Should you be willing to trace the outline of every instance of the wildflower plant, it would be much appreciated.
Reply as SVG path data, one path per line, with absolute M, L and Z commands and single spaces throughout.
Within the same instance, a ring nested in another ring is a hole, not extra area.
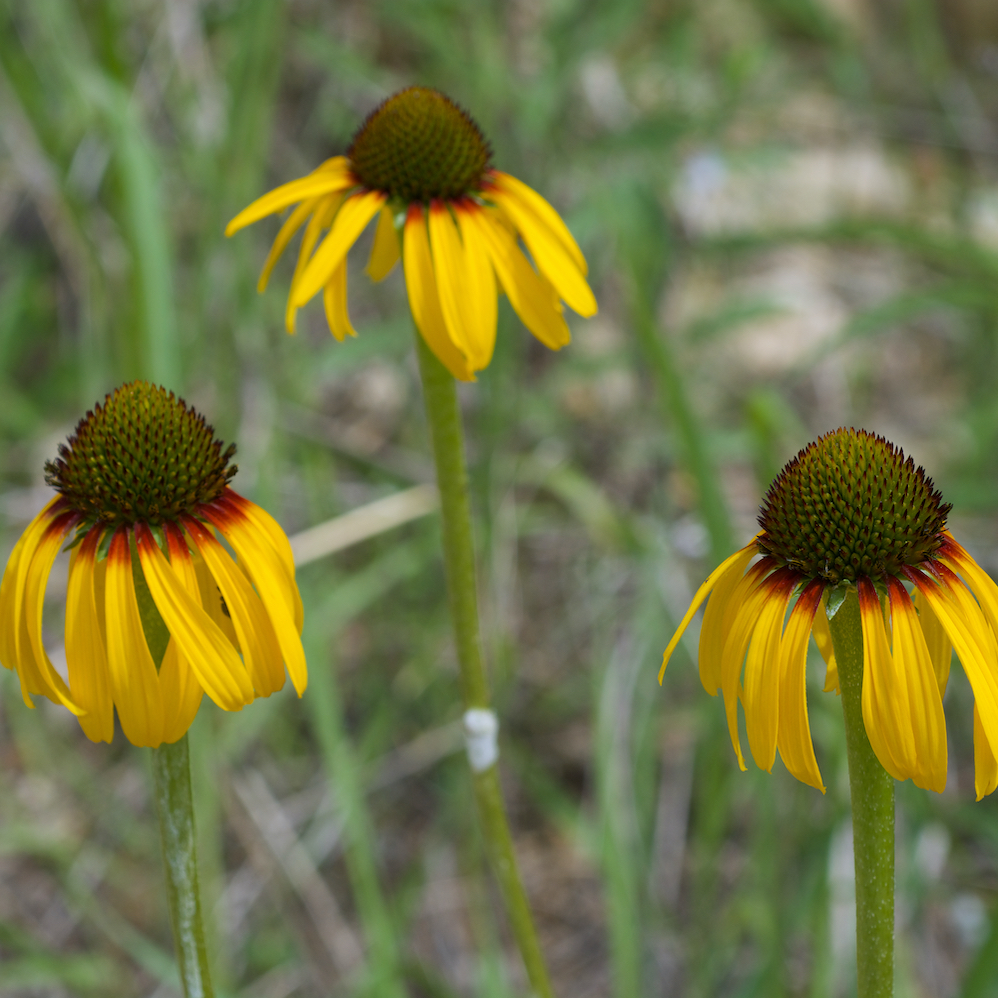
M 297 231 L 304 227 L 286 310 L 286 330 L 294 332 L 296 311 L 321 290 L 329 329 L 338 341 L 355 334 L 346 311 L 346 253 L 376 214 L 379 219 L 366 272 L 380 282 L 401 258 L 416 334 L 416 344 L 440 492 L 444 556 L 465 713 L 465 728 L 479 816 L 532 987 L 542 997 L 552 993 L 517 867 L 497 774 L 496 724 L 482 658 L 476 590 L 477 582 L 462 428 L 454 380 L 472 381 L 491 361 L 496 335 L 498 293 L 502 290 L 525 325 L 545 345 L 556 350 L 570 341 L 562 302 L 584 317 L 594 314 L 598 306 L 586 280 L 587 264 L 573 236 L 548 202 L 521 181 L 492 167 L 490 147 L 473 119 L 442 93 L 418 85 L 395 93 L 374 110 L 357 132 L 346 156 L 333 157 L 304 178 L 283 185 L 255 201 L 229 222 L 227 235 L 268 215 L 295 205 L 279 230 L 263 268 L 258 289 L 264 290 L 274 265 Z
M 795 778 L 825 792 L 809 729 L 805 672 L 809 634 L 826 662 L 825 690 L 842 693 L 852 795 L 857 903 L 857 951 L 860 998 L 893 993 L 894 778 L 942 793 L 947 778 L 947 744 L 943 702 L 954 649 L 974 690 L 975 781 L 978 800 L 998 787 L 998 587 L 947 530 L 949 507 L 922 468 L 883 438 L 862 430 L 840 429 L 818 439 L 789 462 L 770 487 L 759 514 L 760 531 L 750 543 L 726 559 L 701 586 L 664 654 L 660 680 L 684 630 L 709 595 L 698 642 L 700 678 L 710 695 L 722 694 L 730 736 L 740 768 L 745 768 L 738 727 L 738 702 L 742 705 L 750 752 L 759 767 L 771 771 L 777 751 Z
M 171 392 L 139 380 L 116 389 L 82 419 L 56 459 L 46 464 L 46 480 L 58 493 L 30 523 L 10 554 L 0 587 L 0 663 L 17 672 L 25 705 L 33 708 L 32 696 L 43 695 L 74 713 L 87 737 L 96 742 L 113 740 L 115 710 L 124 736 L 133 744 L 152 748 L 170 903 L 185 994 L 210 994 L 197 887 L 187 734 L 204 694 L 224 710 L 234 711 L 283 687 L 286 668 L 300 696 L 308 680 L 301 642 L 302 612 L 289 540 L 269 514 L 232 490 L 234 445 L 225 449 L 205 420 Z M 56 670 L 42 643 L 43 599 L 56 554 L 67 546 L 70 552 L 65 629 L 68 684 Z

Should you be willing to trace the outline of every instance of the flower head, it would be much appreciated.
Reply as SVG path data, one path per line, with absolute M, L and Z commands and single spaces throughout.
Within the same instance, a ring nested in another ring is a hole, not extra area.
M 308 682 L 301 642 L 302 610 L 289 542 L 273 518 L 228 487 L 237 467 L 231 463 L 236 447 L 224 448 L 204 419 L 171 393 L 141 381 L 118 388 L 84 417 L 55 461 L 46 464 L 46 481 L 60 493 L 31 522 L 12 551 L 0 587 L 0 663 L 18 673 L 26 705 L 38 693 L 71 709 L 91 741 L 111 741 L 115 707 L 125 736 L 134 744 L 153 747 L 178 740 L 188 730 L 204 693 L 225 710 L 236 710 L 283 687 L 286 665 L 299 696 Z M 56 556 L 69 538 L 71 554 L 66 605 L 65 646 L 69 685 L 53 667 L 41 641 L 44 590 Z M 237 554 L 235 561 L 215 536 L 216 530 Z
M 402 256 L 411 311 L 423 339 L 456 378 L 469 380 L 490 362 L 496 334 L 498 289 L 504 290 L 521 320 L 544 345 L 557 350 L 571 338 L 562 313 L 562 300 L 583 317 L 596 313 L 597 305 L 585 278 L 588 269 L 579 247 L 558 214 L 540 195 L 512 176 L 491 168 L 491 148 L 470 116 L 440 92 L 417 85 L 394 94 L 373 111 L 356 134 L 347 155 L 327 160 L 308 176 L 285 184 L 252 203 L 228 223 L 227 236 L 266 216 L 297 204 L 278 231 L 257 286 L 263 292 L 275 263 L 297 231 L 305 225 L 286 310 L 286 328 L 294 333 L 296 311 L 322 289 L 328 325 L 338 341 L 354 333 L 347 311 L 345 256 L 375 214 L 379 217 L 367 270 L 372 280 L 381 281 Z M 517 244 L 520 237 L 533 259 L 533 267 Z
M 828 620 L 849 588 L 857 590 L 863 637 L 862 709 L 866 731 L 879 761 L 893 777 L 941 792 L 946 784 L 947 745 L 942 703 L 954 648 L 970 681 L 975 698 L 974 729 L 977 799 L 998 787 L 998 587 L 945 528 L 950 509 L 923 470 L 885 439 L 863 431 L 840 429 L 823 436 L 800 452 L 773 481 L 759 514 L 760 534 L 721 564 L 701 586 L 664 655 L 661 676 L 680 637 L 700 604 L 710 595 L 700 635 L 699 662 L 701 681 L 710 694 L 722 691 L 731 739 L 741 768 L 745 768 L 738 732 L 737 701 L 742 703 L 750 749 L 758 766 L 770 771 L 778 748 L 787 768 L 801 781 L 824 790 L 812 745 L 807 712 L 805 665 L 809 633 L 827 663 L 825 691 L 839 688 Z

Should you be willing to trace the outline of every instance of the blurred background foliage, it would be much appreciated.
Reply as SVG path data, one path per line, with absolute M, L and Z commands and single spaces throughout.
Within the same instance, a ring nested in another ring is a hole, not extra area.
M 301 314 L 296 339 L 282 331 L 288 265 L 261 298 L 254 290 L 274 222 L 224 240 L 223 224 L 253 197 L 343 151 L 363 117 L 390 92 L 415 82 L 438 87 L 471 110 L 493 143 L 496 164 L 543 192 L 565 216 L 589 258 L 600 315 L 572 323 L 575 342 L 557 356 L 532 341 L 503 303 L 496 360 L 462 396 L 467 418 L 488 660 L 502 725 L 503 774 L 522 865 L 559 995 L 588 996 L 849 996 L 852 985 L 851 849 L 841 716 L 814 663 L 810 715 L 826 796 L 775 773 L 737 772 L 717 703 L 697 683 L 692 635 L 658 690 L 654 675 L 672 627 L 706 572 L 751 534 L 760 497 L 778 468 L 815 435 L 845 424 L 882 432 L 925 465 L 954 507 L 953 528 L 988 570 L 998 573 L 998 7 L 981 0 L 0 0 L 0 502 L 6 551 L 46 498 L 41 466 L 87 408 L 126 378 L 147 377 L 185 394 L 240 451 L 237 486 L 295 532 L 432 476 L 401 275 L 373 288 L 362 275 L 363 247 L 351 256 L 351 307 L 358 339 L 335 345 L 315 303 Z M 233 716 L 204 705 L 192 733 L 202 866 L 221 994 L 260 997 L 397 994 L 389 966 L 411 996 L 522 995 L 526 989 L 471 817 L 436 525 L 430 516 L 301 568 L 312 687 L 301 702 L 288 690 Z M 13 675 L 3 674 L 0 742 L 0 994 L 18 996 L 177 994 L 145 754 L 123 742 L 92 746 L 64 710 L 23 708 Z M 897 995 L 982 997 L 998 992 L 998 825 L 995 799 L 974 804 L 970 689 L 956 669 L 947 696 L 952 771 L 942 796 L 899 786 Z M 47 641 L 58 661 L 65 573 L 57 564 L 48 593 Z

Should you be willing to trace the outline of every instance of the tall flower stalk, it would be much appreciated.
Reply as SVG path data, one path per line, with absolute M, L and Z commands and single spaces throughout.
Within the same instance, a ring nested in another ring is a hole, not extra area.
M 947 783 L 947 744 L 942 702 L 955 649 L 974 691 L 975 780 L 978 800 L 998 787 L 998 587 L 945 528 L 950 509 L 923 470 L 884 439 L 863 431 L 839 429 L 801 450 L 772 483 L 759 514 L 760 531 L 750 543 L 726 559 L 700 588 L 665 653 L 659 681 L 686 626 L 709 595 L 698 646 L 701 681 L 711 695 L 722 693 L 730 736 L 741 769 L 745 768 L 738 727 L 738 703 L 742 705 L 750 750 L 758 766 L 770 771 L 778 751 L 794 777 L 825 792 L 809 729 L 805 669 L 809 637 L 812 633 L 827 666 L 825 690 L 842 693 L 853 815 L 857 910 L 858 998 L 889 998 L 893 985 L 894 861 L 894 780 L 910 779 L 919 787 L 941 792 Z
M 86 415 L 55 461 L 46 464 L 46 480 L 59 494 L 32 520 L 10 555 L 0 587 L 0 663 L 17 672 L 25 705 L 33 708 L 32 696 L 43 695 L 73 712 L 89 740 L 112 741 L 116 717 L 127 740 L 152 749 L 155 793 L 165 863 L 167 895 L 185 998 L 210 998 L 212 991 L 198 883 L 187 732 L 205 694 L 224 710 L 236 710 L 283 687 L 286 667 L 300 696 L 308 680 L 301 642 L 302 614 L 289 540 L 264 510 L 235 493 L 228 484 L 235 473 L 234 446 L 225 449 L 205 420 L 170 392 L 141 381 L 119 387 Z M 66 603 L 65 645 L 69 684 L 56 671 L 41 642 L 44 592 L 56 555 L 67 542 L 71 553 Z M 238 562 L 225 550 L 215 532 L 236 552 Z
M 307 176 L 277 188 L 244 209 L 228 224 L 227 235 L 270 214 L 291 208 L 272 246 L 259 283 L 263 291 L 275 263 L 297 231 L 304 227 L 286 310 L 286 329 L 294 333 L 296 311 L 321 291 L 329 329 L 338 341 L 354 333 L 347 310 L 347 252 L 370 221 L 379 217 L 366 272 L 380 282 L 401 258 L 416 331 L 416 344 L 440 492 L 444 558 L 465 713 L 468 754 L 481 826 L 533 989 L 541 997 L 551 995 L 550 984 L 517 865 L 498 779 L 497 720 L 492 712 L 479 635 L 475 557 L 462 429 L 454 380 L 471 381 L 492 359 L 496 334 L 498 292 L 504 292 L 521 320 L 542 343 L 555 350 L 570 342 L 562 301 L 584 317 L 596 313 L 596 301 L 586 281 L 586 262 L 576 242 L 555 210 L 526 184 L 491 166 L 491 149 L 472 118 L 444 95 L 426 87 L 410 87 L 390 97 L 373 111 L 356 134 L 346 156 L 332 157 Z

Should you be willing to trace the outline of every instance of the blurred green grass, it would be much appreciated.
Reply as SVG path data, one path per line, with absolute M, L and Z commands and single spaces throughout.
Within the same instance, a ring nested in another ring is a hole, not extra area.
M 600 316 L 573 325 L 576 343 L 554 356 L 532 341 L 503 304 L 495 361 L 462 396 L 468 424 L 488 656 L 503 730 L 504 775 L 521 859 L 558 992 L 565 995 L 848 996 L 847 792 L 838 705 L 812 678 L 812 728 L 829 793 L 823 797 L 776 771 L 738 773 L 716 702 L 702 694 L 689 654 L 655 687 L 659 654 L 690 593 L 733 542 L 750 535 L 754 510 L 772 474 L 808 439 L 843 422 L 878 430 L 906 446 L 956 504 L 954 527 L 988 569 L 998 571 L 996 347 L 998 244 L 994 83 L 998 27 L 983 1 L 787 0 L 316 3 L 5 0 L 0 12 L 0 493 L 7 550 L 41 500 L 41 465 L 87 407 L 126 378 L 149 377 L 184 393 L 241 452 L 236 487 L 271 510 L 291 533 L 426 477 L 428 454 L 401 277 L 372 289 L 352 257 L 350 291 L 357 341 L 333 344 L 316 306 L 304 310 L 295 340 L 282 332 L 286 267 L 261 298 L 254 286 L 273 228 L 264 223 L 226 242 L 223 223 L 254 196 L 344 149 L 361 118 L 390 91 L 414 81 L 439 87 L 470 109 L 491 139 L 498 164 L 544 193 L 565 216 L 590 260 Z M 301 569 L 315 703 L 284 692 L 231 717 L 205 706 L 193 731 L 201 849 L 221 993 L 260 996 L 391 993 L 379 971 L 394 962 L 411 995 L 526 993 L 468 808 L 469 788 L 453 723 L 460 717 L 435 525 L 430 517 Z M 144 756 L 124 743 L 91 747 L 68 716 L 43 704 L 29 714 L 5 673 L 0 741 L 0 992 L 14 996 L 173 994 L 176 982 Z M 957 676 L 947 699 L 953 766 L 946 795 L 900 792 L 898 995 L 990 995 L 998 961 L 994 802 L 973 803 L 969 689 Z M 54 575 L 45 639 L 59 648 L 59 586 Z M 371 947 L 367 972 L 343 939 Z

